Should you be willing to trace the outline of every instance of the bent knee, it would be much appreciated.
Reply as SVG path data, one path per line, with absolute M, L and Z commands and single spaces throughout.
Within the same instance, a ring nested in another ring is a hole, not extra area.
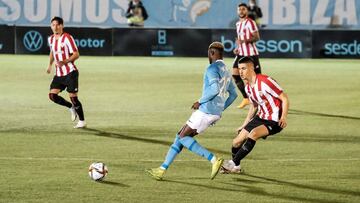
M 253 131 L 250 132 L 248 136 L 248 138 L 252 138 L 251 139 L 256 141 L 256 140 L 260 139 L 263 135 L 262 135 L 259 133 L 253 130 Z
M 50 100 L 54 102 L 55 102 L 57 94 L 53 93 L 49 93 L 48 95 Z
M 242 142 L 238 139 L 233 139 L 232 146 L 235 148 L 237 148 L 241 146 Z

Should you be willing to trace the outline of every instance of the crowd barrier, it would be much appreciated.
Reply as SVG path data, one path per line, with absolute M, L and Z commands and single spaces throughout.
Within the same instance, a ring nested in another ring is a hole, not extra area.
M 108 29 L 92 28 L 76 28 L 70 27 L 65 29 L 65 32 L 69 32 L 73 36 L 78 47 L 81 55 L 110 56 L 177 56 L 192 57 L 207 56 L 207 46 L 213 41 L 219 41 L 224 44 L 226 56 L 233 57 L 232 50 L 236 47 L 235 38 L 235 31 L 232 29 L 171 29 L 139 28 L 135 29 L 131 28 L 112 28 Z M 360 31 L 332 30 L 260 30 L 261 39 L 256 43 L 261 57 L 268 58 L 358 58 L 360 55 Z M 49 49 L 47 39 L 52 33 L 50 27 L 19 27 L 2 25 L 0 28 L 0 53 L 15 54 L 49 54 Z

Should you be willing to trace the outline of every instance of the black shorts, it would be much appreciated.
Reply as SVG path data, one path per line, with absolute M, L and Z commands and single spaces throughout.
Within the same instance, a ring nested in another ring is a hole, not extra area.
M 269 135 L 272 135 L 280 132 L 283 129 L 279 126 L 278 122 L 267 120 L 266 120 L 259 118 L 260 117 L 256 115 L 244 128 L 246 130 L 249 132 L 250 132 L 255 128 L 261 125 L 263 125 L 268 129 L 269 133 Z
M 253 55 L 255 56 L 248 56 L 253 59 L 254 63 L 255 69 L 254 69 L 256 74 L 260 74 L 261 72 L 261 66 L 259 60 L 259 56 L 257 55 Z M 233 68 L 238 68 L 238 63 L 240 59 L 241 58 L 244 56 L 237 55 L 234 60 L 233 64 Z
M 73 71 L 65 76 L 54 76 L 54 77 L 50 86 L 50 90 L 53 89 L 59 89 L 62 91 L 66 89 L 68 93 L 74 93 L 78 92 L 78 80 L 79 74 L 77 70 Z

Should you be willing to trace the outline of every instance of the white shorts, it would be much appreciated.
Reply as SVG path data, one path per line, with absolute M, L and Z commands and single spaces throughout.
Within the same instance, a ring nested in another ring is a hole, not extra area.
M 194 111 L 189 119 L 186 123 L 190 128 L 195 129 L 196 129 L 197 133 L 199 133 L 203 132 L 210 126 L 216 123 L 221 117 L 218 115 L 214 115 L 205 113 L 198 110 Z

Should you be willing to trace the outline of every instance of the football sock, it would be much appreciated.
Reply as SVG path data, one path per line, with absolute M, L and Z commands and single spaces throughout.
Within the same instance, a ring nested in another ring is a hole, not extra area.
M 84 115 L 82 105 L 78 99 L 78 97 L 70 97 L 72 103 L 74 107 L 77 114 L 78 114 L 79 118 L 80 121 L 84 121 Z
M 65 106 L 69 108 L 73 107 L 72 106 L 72 104 L 71 103 L 67 101 L 62 97 L 57 94 L 51 93 L 49 93 L 49 99 L 53 101 L 55 103 L 60 105 Z
M 179 140 L 180 138 L 178 134 L 177 134 L 175 139 L 173 143 L 170 147 L 166 156 L 165 160 L 161 166 L 159 167 L 165 170 L 167 170 L 170 165 L 176 157 L 181 151 L 183 149 L 183 145 L 181 144 Z
M 235 156 L 240 149 L 241 148 L 241 144 L 239 147 L 232 147 L 231 152 L 232 150 L 232 158 L 234 159 Z
M 232 75 L 238 88 L 243 96 L 243 98 L 248 98 L 248 97 L 245 91 L 245 86 L 243 81 L 240 76 L 241 75 Z
M 233 159 L 234 162 L 236 166 L 240 165 L 240 161 L 248 154 L 249 154 L 255 145 L 256 143 L 256 141 L 250 138 L 249 137 L 241 147 L 239 151 L 238 151 Z
M 194 138 L 189 136 L 186 136 L 182 138 L 181 137 L 180 142 L 181 144 L 191 151 L 207 159 L 213 163 L 216 159 L 214 155 L 206 149 L 201 146 Z

